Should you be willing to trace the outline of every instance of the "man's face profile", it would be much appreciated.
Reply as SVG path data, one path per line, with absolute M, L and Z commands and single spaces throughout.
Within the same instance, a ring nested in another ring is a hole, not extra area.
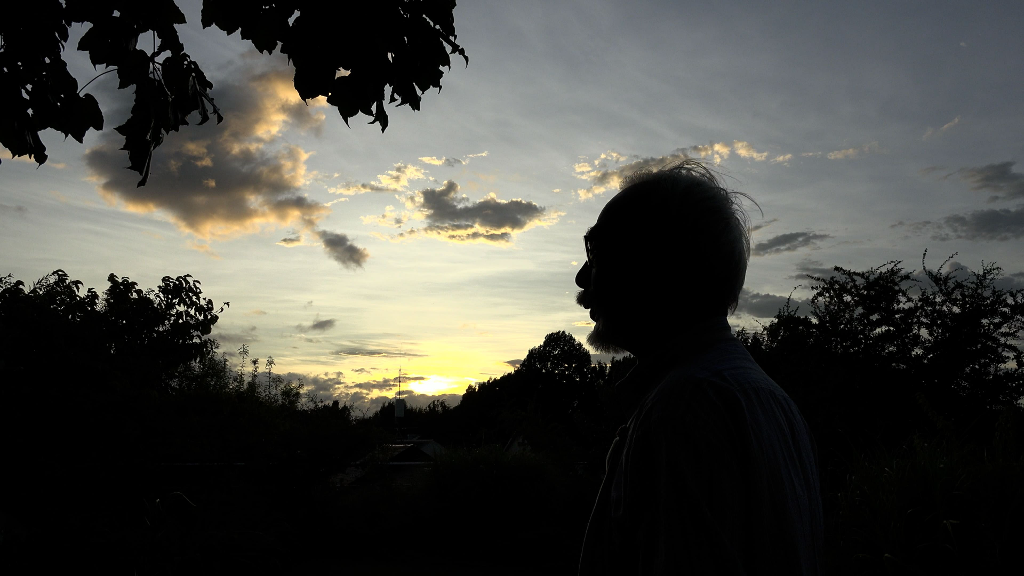
M 626 266 L 629 252 L 623 238 L 622 230 L 623 224 L 610 217 L 608 207 L 615 205 L 616 196 L 603 210 L 596 223 L 587 233 L 584 238 L 587 255 L 587 260 L 576 275 L 576 284 L 582 289 L 577 295 L 576 300 L 579 305 L 588 309 L 595 326 L 586 341 L 599 352 L 612 353 L 624 353 L 631 340 L 632 325 L 636 314 L 631 312 L 635 298 L 631 293 L 638 279 L 632 278 Z

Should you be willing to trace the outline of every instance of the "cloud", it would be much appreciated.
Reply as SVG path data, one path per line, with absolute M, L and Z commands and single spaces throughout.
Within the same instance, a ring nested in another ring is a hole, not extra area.
M 27 214 L 29 210 L 25 207 L 20 205 L 9 205 L 0 203 L 0 214 L 21 215 Z
M 362 216 L 361 219 L 364 224 L 374 224 L 380 226 L 399 228 L 405 223 L 409 216 L 408 214 L 398 214 L 395 210 L 394 206 L 387 205 L 383 214 L 377 215 L 372 215 Z
M 521 364 L 523 360 L 521 359 L 510 359 L 512 360 L 507 360 L 503 362 L 505 364 L 509 366 L 514 369 L 519 367 Z
M 765 241 L 755 244 L 752 250 L 752 254 L 756 256 L 765 256 L 794 251 L 806 247 L 816 247 L 818 241 L 831 238 L 831 235 L 821 233 L 803 232 L 793 232 L 774 236 Z
M 733 141 L 733 151 L 740 157 L 757 161 L 763 161 L 767 159 L 768 153 L 766 152 L 756 152 L 748 142 L 742 141 Z
M 1013 171 L 1014 161 L 1007 161 L 982 166 L 962 168 L 956 172 L 961 179 L 969 183 L 971 190 L 993 192 L 990 201 L 1024 198 L 1024 173 Z
M 707 145 L 697 145 L 675 151 L 678 152 L 683 151 L 694 155 L 701 158 L 711 158 L 715 164 L 719 164 L 722 160 L 727 159 L 731 153 L 731 149 L 729 145 L 724 143 L 716 143 L 712 142 Z
M 591 186 L 576 190 L 579 200 L 585 200 L 610 189 L 618 189 L 623 179 L 630 174 L 643 170 L 655 171 L 675 163 L 692 158 L 710 159 L 717 165 L 734 153 L 739 157 L 756 161 L 765 161 L 768 157 L 769 152 L 757 152 L 749 142 L 734 140 L 731 146 L 723 142 L 716 142 L 679 148 L 666 155 L 658 157 L 649 157 L 627 156 L 614 151 L 609 151 L 602 154 L 593 162 L 584 157 L 573 165 L 573 172 L 577 178 L 588 181 Z M 777 155 L 773 163 L 784 163 L 792 159 L 792 154 Z M 624 164 L 630 157 L 634 160 Z
M 397 385 L 393 379 L 384 377 L 378 380 L 369 380 L 352 384 L 352 386 L 358 389 L 368 391 L 373 391 L 388 390 L 392 388 L 397 388 Z
M 303 238 L 301 234 L 297 234 L 295 235 L 283 238 L 276 243 L 284 246 L 290 247 L 302 244 Z
M 391 378 L 385 378 L 354 383 L 347 382 L 343 379 L 344 373 L 337 371 L 332 373 L 308 374 L 289 372 L 281 374 L 285 381 L 303 381 L 303 396 L 312 392 L 328 403 L 336 400 L 340 403 L 349 406 L 357 416 L 372 414 L 385 403 L 393 400 L 392 395 L 380 393 L 397 388 L 397 384 Z M 424 407 L 434 400 L 444 400 L 450 406 L 456 406 L 461 400 L 461 394 L 443 394 L 437 395 L 419 394 L 403 388 L 402 396 L 409 407 Z
M 234 345 L 249 344 L 259 341 L 257 334 L 257 326 L 252 325 L 237 332 L 223 332 L 215 328 L 211 337 L 222 344 Z
M 243 313 L 246 315 L 258 316 L 262 316 L 267 315 L 267 312 L 263 310 L 259 309 L 254 309 Z
M 379 175 L 375 181 L 367 183 L 348 183 L 340 186 L 327 189 L 333 193 L 348 195 L 362 194 L 368 192 L 388 192 L 392 193 L 408 191 L 409 182 L 428 178 L 422 168 L 411 164 L 395 163 L 393 169 Z
M 322 100 L 312 100 L 308 106 L 295 93 L 290 68 L 259 69 L 253 62 L 231 79 L 219 82 L 216 93 L 217 103 L 226 114 L 223 125 L 190 126 L 178 133 L 169 134 L 163 145 L 154 152 L 151 178 L 145 187 L 136 187 L 140 175 L 124 168 L 128 160 L 120 147 L 119 136 L 113 131 L 101 133 L 100 144 L 86 151 L 85 160 L 92 180 L 107 201 L 131 211 L 147 213 L 157 211 L 166 214 L 180 230 L 204 239 L 227 238 L 256 232 L 263 228 L 292 225 L 306 230 L 330 212 L 327 207 L 298 193 L 313 176 L 305 164 L 311 153 L 286 141 L 283 134 L 290 129 L 318 134 L 325 120 Z
M 860 147 L 834 151 L 827 154 L 827 158 L 832 160 L 843 159 L 853 159 L 859 157 L 862 153 L 866 154 L 878 152 L 879 148 L 877 142 L 873 142 Z
M 551 211 L 533 202 L 520 199 L 502 200 L 492 193 L 477 201 L 473 201 L 464 195 L 458 196 L 459 188 L 458 183 L 448 180 L 439 188 L 427 188 L 408 195 L 404 198 L 405 207 L 411 212 L 400 221 L 394 220 L 399 226 L 411 219 L 425 222 L 425 226 L 412 228 L 391 237 L 397 239 L 424 235 L 454 242 L 486 242 L 503 244 L 511 242 L 515 234 L 537 226 L 547 226 L 553 224 L 563 214 Z M 385 211 L 384 221 L 389 217 Z
M 443 400 L 450 406 L 458 405 L 461 400 L 462 394 L 445 394 L 435 395 L 421 394 L 410 391 L 403 391 L 402 396 L 408 408 L 421 408 L 426 406 L 431 402 L 435 400 Z M 351 406 L 360 413 L 364 413 L 368 415 L 372 414 L 379 410 L 383 404 L 393 401 L 392 397 L 385 395 L 376 396 L 369 398 L 364 397 L 356 399 L 356 395 L 361 393 L 355 392 L 346 403 Z
M 356 341 L 347 346 L 339 348 L 332 353 L 336 355 L 347 356 L 376 357 L 381 358 L 408 357 L 422 357 L 424 355 L 386 346 L 376 342 L 366 342 Z M 361 372 L 363 369 L 357 369 L 352 372 Z
M 951 121 L 944 125 L 940 129 L 936 130 L 930 127 L 926 131 L 922 138 L 924 140 L 929 140 L 935 137 L 940 135 L 953 127 L 958 124 L 960 120 L 960 116 L 957 116 Z
M 438 157 L 432 156 L 424 157 L 420 157 L 419 160 L 424 163 L 436 166 L 447 166 L 449 167 L 468 164 L 472 158 L 488 156 L 488 152 L 484 151 L 483 153 L 471 154 L 460 158 L 456 157 Z
M 399 163 L 394 165 L 394 169 L 378 176 L 378 183 L 381 185 L 393 190 L 402 190 L 407 189 L 410 181 L 424 179 L 425 177 L 423 170 L 413 165 Z
M 933 240 L 941 241 L 958 240 L 981 241 L 1004 241 L 1024 238 L 1024 204 L 1014 209 L 990 209 L 973 211 L 965 214 L 956 214 L 944 217 L 939 221 L 897 222 L 889 227 L 893 228 L 905 228 L 912 234 L 930 234 Z
M 334 400 L 344 403 L 349 397 L 351 393 L 351 386 L 342 379 L 343 373 L 339 371 L 333 373 L 309 374 L 290 372 L 281 374 L 285 382 L 297 382 L 301 380 L 303 384 L 303 396 L 312 393 L 317 395 L 323 400 L 330 402 Z
M 345 234 L 318 229 L 314 230 L 314 234 L 319 238 L 323 245 L 325 252 L 333 259 L 346 268 L 361 268 L 369 257 L 369 253 L 366 249 L 359 247 L 352 243 Z
M 627 158 L 613 150 L 602 154 L 600 158 L 592 163 L 582 162 L 573 165 L 576 177 L 589 182 L 589 187 L 577 190 L 577 194 L 580 200 L 585 200 L 610 189 L 618 189 L 621 182 L 628 175 L 641 170 L 657 170 L 691 157 L 686 151 L 681 149 L 668 155 L 657 157 L 639 158 L 631 162 L 613 168 L 607 166 L 606 159 L 616 163 L 621 163 Z
M 190 249 L 195 250 L 204 254 L 212 258 L 217 260 L 221 259 L 220 255 L 213 250 L 209 244 L 189 240 L 186 245 Z
M 333 328 L 336 324 L 336 319 L 328 319 L 320 320 L 318 314 L 312 323 L 308 325 L 300 324 L 295 327 L 300 333 L 310 332 L 324 332 Z
M 577 321 L 572 323 L 573 326 L 584 327 L 590 327 L 595 325 L 595 322 L 591 321 Z
M 464 164 L 464 161 L 458 158 L 439 157 L 420 157 L 419 160 L 424 163 L 439 166 L 452 166 Z
M 399 384 L 397 378 L 382 377 L 378 380 L 368 380 L 358 383 L 350 384 L 350 386 L 363 391 L 385 391 L 393 388 L 397 390 Z M 402 375 L 402 383 L 427 380 L 427 377 L 421 376 L 406 376 Z M 402 397 L 408 399 L 407 395 L 416 394 L 410 390 L 403 388 Z
M 20 162 L 30 163 L 36 167 L 46 166 L 52 168 L 61 169 L 66 168 L 66 163 L 56 162 L 50 160 L 41 166 L 33 159 L 27 155 L 17 156 L 16 158 L 10 150 L 0 145 L 0 157 L 5 160 L 12 160 Z
M 994 281 L 994 285 L 996 288 L 1004 290 L 1024 290 L 1024 272 L 1017 272 L 1002 276 Z
M 743 313 L 758 318 L 773 318 L 785 304 L 789 297 L 763 293 L 759 293 L 750 291 L 744 288 L 741 292 L 736 311 L 738 313 Z M 800 305 L 807 309 L 807 302 L 799 299 L 793 299 L 791 302 L 791 307 L 795 308 Z
M 798 280 L 808 280 L 808 275 L 827 279 L 837 275 L 833 268 L 824 266 L 822 262 L 815 260 L 805 259 L 797 264 L 797 273 L 789 277 Z
M 774 218 L 769 220 L 753 226 L 750 229 L 751 234 L 768 227 L 772 224 L 778 221 L 778 218 Z
M 958 239 L 973 240 L 1000 241 L 1014 240 L 1024 238 L 1024 205 L 1014 209 L 998 209 L 980 210 L 960 215 L 950 215 L 943 219 L 939 230 L 933 234 L 933 238 L 940 240 Z

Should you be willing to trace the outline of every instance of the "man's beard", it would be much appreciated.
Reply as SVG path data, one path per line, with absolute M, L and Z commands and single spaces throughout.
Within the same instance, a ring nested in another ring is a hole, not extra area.
M 607 323 L 603 318 L 599 318 L 596 322 L 592 331 L 586 338 L 588 344 L 595 350 L 600 353 L 617 354 L 624 354 L 628 352 L 614 343 L 614 333 L 610 333 L 607 327 Z M 592 293 L 585 290 L 580 290 L 576 296 L 576 303 L 583 307 L 593 309 L 594 303 L 594 298 Z
M 627 351 L 614 344 L 607 333 L 602 321 L 598 321 L 591 332 L 586 339 L 588 344 L 596 351 L 600 353 L 615 354 L 626 354 Z

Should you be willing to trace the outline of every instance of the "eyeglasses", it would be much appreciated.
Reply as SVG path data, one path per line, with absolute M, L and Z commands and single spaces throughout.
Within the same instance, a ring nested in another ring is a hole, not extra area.
M 595 263 L 593 253 L 594 252 L 593 245 L 593 240 L 590 229 L 583 237 L 584 242 L 585 246 L 585 253 L 588 261 L 592 266 Z

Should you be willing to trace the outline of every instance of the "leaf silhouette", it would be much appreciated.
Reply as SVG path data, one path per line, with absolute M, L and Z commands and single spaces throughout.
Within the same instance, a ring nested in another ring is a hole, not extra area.
M 129 119 L 114 129 L 125 138 L 122 149 L 128 152 L 129 168 L 141 174 L 140 187 L 148 181 L 153 154 L 170 132 L 179 130 L 195 112 L 203 125 L 213 116 L 219 124 L 224 118 L 210 93 L 214 86 L 186 51 L 174 27 L 187 21 L 173 0 L 40 0 L 11 6 L 0 24 L 0 111 L 0 142 L 16 156 L 28 155 L 42 165 L 48 158 L 38 132 L 51 127 L 81 142 L 89 129 L 102 130 L 104 121 L 97 101 L 90 94 L 80 95 L 78 82 L 68 71 L 63 55 L 71 23 L 89 24 L 76 48 L 87 53 L 93 66 L 116 72 L 119 89 L 134 89 L 134 102 Z M 311 0 L 204 0 L 201 15 L 203 28 L 216 27 L 229 34 L 237 32 L 261 53 L 270 54 L 279 49 L 295 69 L 294 86 L 303 101 L 322 96 L 338 110 L 344 122 L 361 113 L 385 131 L 390 124 L 384 98 L 389 86 L 388 103 L 420 110 L 423 92 L 440 87 L 445 68 L 451 69 L 451 54 L 458 54 L 469 64 L 465 50 L 456 42 L 452 0 L 383 0 L 342 5 Z

